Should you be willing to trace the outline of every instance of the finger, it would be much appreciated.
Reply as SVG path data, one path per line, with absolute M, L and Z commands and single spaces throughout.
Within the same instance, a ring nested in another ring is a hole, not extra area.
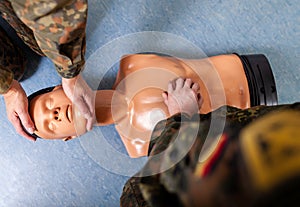
M 163 91 L 162 96 L 164 100 L 164 102 L 167 106 L 168 100 L 168 96 L 166 92 L 164 92 Z
M 167 92 L 163 92 L 162 95 L 162 96 L 164 99 L 168 99 L 168 95 Z
M 192 88 L 193 91 L 197 93 L 200 88 L 199 84 L 197 83 L 193 83 Z
M 175 87 L 173 86 L 175 86 L 174 81 L 170 81 L 168 84 L 168 94 L 170 94 L 174 91 Z
M 87 121 L 86 125 L 86 129 L 89 131 L 92 130 L 93 127 L 96 122 L 96 118 L 95 113 L 94 115 L 90 117 L 86 117 Z
M 184 83 L 184 87 L 192 88 L 191 87 L 193 82 L 192 81 L 189 77 L 188 79 L 186 79 Z
M 86 97 L 86 99 L 83 98 L 79 99 L 81 101 L 76 101 L 76 104 L 79 110 L 83 115 L 84 117 L 87 121 L 86 125 L 86 129 L 89 131 L 92 130 L 94 123 L 95 123 L 94 110 L 92 110 L 90 106 L 95 106 L 90 102 L 92 102 L 91 99 L 90 99 Z M 87 103 L 88 101 L 89 103 Z M 86 100 L 87 99 L 89 100 Z
M 81 114 L 87 119 L 87 118 L 91 117 L 91 114 L 89 108 L 87 104 L 83 98 L 83 97 L 79 98 L 76 98 L 78 99 L 74 100 L 73 104 L 76 105 Z
M 184 79 L 183 78 L 179 78 L 175 81 L 176 87 L 175 85 L 175 90 L 178 90 L 182 88 L 184 83 Z
M 89 112 L 91 117 L 94 117 L 95 113 L 95 94 L 97 93 L 90 92 L 92 93 L 88 93 L 91 95 L 86 94 L 84 97 L 84 99 L 88 107 Z
M 200 93 L 197 94 L 198 100 L 198 102 L 199 110 L 202 106 L 204 101 Z
M 93 118 L 89 119 L 87 119 L 86 129 L 89 131 L 92 130 L 93 126 L 95 122 Z
M 16 122 L 17 122 L 23 126 L 30 134 L 34 133 L 35 129 L 35 127 L 33 121 L 31 119 L 27 110 L 23 111 L 25 112 L 19 112 L 18 114 L 19 120 L 16 116 L 17 120 Z
M 16 117 L 14 117 L 11 121 L 17 133 L 29 140 L 34 141 L 36 141 L 36 138 L 33 137 L 26 133 L 23 128 L 21 124 L 21 121 Z

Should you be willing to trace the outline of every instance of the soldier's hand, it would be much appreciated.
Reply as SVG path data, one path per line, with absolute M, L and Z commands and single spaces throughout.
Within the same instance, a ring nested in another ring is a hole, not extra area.
M 34 141 L 37 139 L 33 137 L 32 137 L 24 131 L 23 126 L 29 133 L 33 133 L 35 129 L 34 124 L 29 115 L 28 110 L 28 100 L 26 95 L 23 89 L 19 83 L 15 80 L 13 80 L 12 84 L 9 90 L 6 94 L 3 95 L 5 100 L 7 116 L 9 120 L 19 134 L 28 139 Z
M 75 77 L 70 79 L 62 78 L 62 83 L 63 89 L 65 93 L 67 96 L 78 109 L 87 121 L 86 126 L 86 128 L 88 131 L 92 129 L 96 119 L 95 116 L 95 94 L 82 77 L 83 76 L 79 75 Z
M 175 80 L 169 82 L 168 87 L 168 91 L 162 94 L 164 101 L 168 108 L 170 115 L 173 115 L 177 113 L 183 113 L 183 112 L 190 116 L 194 115 L 193 114 L 198 112 L 201 107 L 203 103 L 203 100 L 199 92 L 200 87 L 199 87 L 198 83 L 194 83 L 191 79 L 184 79 L 180 77 L 180 78 L 173 79 Z

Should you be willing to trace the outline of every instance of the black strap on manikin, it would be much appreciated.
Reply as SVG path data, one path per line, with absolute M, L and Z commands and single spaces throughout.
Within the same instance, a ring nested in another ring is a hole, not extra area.
M 268 105 L 270 106 L 279 104 L 278 103 L 277 93 L 275 81 L 272 71 L 271 67 L 268 60 L 265 55 L 261 54 L 253 54 L 249 55 L 238 55 L 243 63 L 244 69 L 248 82 L 249 89 L 251 101 L 251 106 L 264 105 Z

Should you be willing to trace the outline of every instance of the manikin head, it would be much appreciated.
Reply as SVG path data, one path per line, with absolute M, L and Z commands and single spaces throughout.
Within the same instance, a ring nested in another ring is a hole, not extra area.
M 80 114 L 77 109 L 73 106 L 72 102 L 65 94 L 63 90 L 62 86 L 55 86 L 38 91 L 28 97 L 29 103 L 29 112 L 32 119 L 35 124 L 36 130 L 34 134 L 41 138 L 48 139 L 59 139 L 68 140 L 85 133 L 87 131 L 81 126 L 85 126 L 85 120 Z

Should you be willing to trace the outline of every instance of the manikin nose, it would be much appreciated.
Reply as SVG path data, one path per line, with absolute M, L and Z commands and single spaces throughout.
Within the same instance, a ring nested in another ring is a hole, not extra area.
M 60 114 L 60 108 L 58 107 L 56 108 L 55 108 L 51 111 L 50 115 L 52 120 L 53 119 L 57 121 L 61 121 Z

